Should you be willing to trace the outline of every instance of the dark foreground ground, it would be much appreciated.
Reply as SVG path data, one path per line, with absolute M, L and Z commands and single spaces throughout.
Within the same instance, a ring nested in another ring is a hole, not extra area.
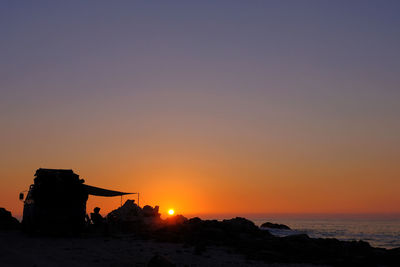
M 20 223 L 3 209 L 0 231 L 0 266 L 155 266 L 308 266 L 312 265 L 325 266 L 400 266 L 400 248 L 390 250 L 372 247 L 365 241 L 340 241 L 336 239 L 311 238 L 305 234 L 282 237 L 274 236 L 267 231 L 260 228 L 247 219 L 238 217 L 233 219 L 220 221 L 214 220 L 202 220 L 198 218 L 187 219 L 180 215 L 163 220 L 156 216 L 143 216 L 134 221 L 108 220 L 99 225 L 94 224 L 88 225 L 84 232 L 78 235 L 60 231 L 67 228 L 61 228 L 56 232 L 49 232 L 47 228 L 28 233 L 22 233 Z M 269 227 L 283 227 L 283 225 L 268 224 Z
M 166 258 L 174 266 L 284 266 L 311 266 L 307 264 L 270 264 L 260 261 L 247 259 L 245 255 L 234 253 L 231 249 L 213 246 L 209 246 L 204 252 L 199 253 L 195 247 L 181 244 L 160 242 L 138 239 L 132 235 L 126 234 L 105 237 L 101 236 L 61 237 L 31 237 L 24 234 L 19 231 L 0 231 L 0 266 L 56 266 L 60 267 L 67 266 L 95 266 L 99 267 L 108 266 L 149 266 L 150 261 L 156 254 Z

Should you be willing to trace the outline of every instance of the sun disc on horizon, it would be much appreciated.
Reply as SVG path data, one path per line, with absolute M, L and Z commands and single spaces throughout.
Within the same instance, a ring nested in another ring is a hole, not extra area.
M 174 209 L 169 209 L 168 212 L 169 215 L 174 215 L 175 212 Z

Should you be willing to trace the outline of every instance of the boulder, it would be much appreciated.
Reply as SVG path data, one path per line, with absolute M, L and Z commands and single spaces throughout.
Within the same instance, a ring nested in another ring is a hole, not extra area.
M 307 242 L 312 239 L 306 234 L 297 234 L 295 235 L 290 235 L 283 237 L 282 236 L 282 240 L 293 242 L 303 242 L 303 243 Z
M 191 218 L 186 222 L 190 225 L 198 225 L 202 223 L 203 221 L 198 217 L 194 217 L 192 218 Z
M 159 211 L 159 206 L 155 206 L 155 208 L 152 207 L 148 205 L 147 205 L 142 208 L 142 210 L 143 216 L 148 217 L 155 217 L 160 216 Z
M 107 215 L 107 220 L 110 222 L 119 222 L 124 221 L 122 222 L 131 221 L 137 221 L 141 211 L 140 207 L 136 204 L 134 200 L 127 200 L 124 204 L 124 205 L 119 208 L 112 211 Z
M 188 219 L 182 215 L 177 215 L 169 217 L 164 220 L 166 224 L 171 225 L 180 225 L 186 222 L 187 220 L 188 222 Z
M 291 230 L 291 228 L 286 225 L 282 224 L 279 224 L 268 222 L 264 223 L 260 226 L 263 228 L 280 229 L 287 230 Z
M 20 223 L 16 218 L 12 217 L 12 216 L 11 212 L 3 208 L 0 208 L 0 230 L 10 230 L 17 229 L 20 227 Z
M 251 221 L 241 217 L 237 217 L 232 219 L 222 221 L 222 225 L 227 229 L 234 232 L 248 233 L 249 232 L 256 232 L 259 230 L 257 226 Z

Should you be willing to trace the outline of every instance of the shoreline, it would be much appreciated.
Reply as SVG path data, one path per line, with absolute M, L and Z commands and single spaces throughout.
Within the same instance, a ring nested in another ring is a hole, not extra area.
M 377 248 L 364 241 L 341 241 L 335 238 L 314 238 L 302 233 L 284 236 L 274 235 L 274 230 L 293 230 L 286 225 L 267 222 L 260 227 L 250 220 L 240 217 L 222 220 L 203 220 L 197 217 L 188 219 L 181 215 L 175 215 L 162 220 L 157 208 L 147 207 L 139 208 L 132 202 L 127 201 L 124 206 L 110 213 L 104 221 L 88 224 L 78 232 L 64 224 L 45 224 L 30 228 L 19 223 L 8 211 L 4 210 L 4 216 L 8 218 L 3 222 L 9 227 L 4 229 L 14 229 L 0 232 L 0 260 L 9 266 L 24 266 L 28 265 L 45 266 L 59 265 L 64 266 L 100 266 L 126 266 L 188 266 L 294 266 L 326 265 L 379 266 L 400 266 L 400 247 L 393 249 Z M 152 265 L 151 261 L 162 261 L 168 265 L 156 263 Z M 28 230 L 29 234 L 23 233 L 21 229 Z
M 316 266 L 309 264 L 267 263 L 260 261 L 249 259 L 243 254 L 236 253 L 228 247 L 210 246 L 203 252 L 199 254 L 195 247 L 182 244 L 139 239 L 130 234 L 126 234 L 110 236 L 96 236 L 66 237 L 30 237 L 19 231 L 0 231 L 0 258 L 1 265 L 5 267 L 24 266 L 89 266 L 147 266 L 151 259 L 156 255 L 164 257 L 177 266 L 251 266 L 255 267 L 262 266 L 270 266 L 283 267 L 287 266 L 296 267 L 303 267 Z

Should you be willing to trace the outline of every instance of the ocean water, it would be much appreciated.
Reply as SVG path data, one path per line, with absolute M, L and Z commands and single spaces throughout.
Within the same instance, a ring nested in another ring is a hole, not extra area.
M 400 219 L 370 219 L 360 218 L 356 219 L 352 218 L 337 219 L 331 218 L 306 219 L 284 218 L 276 218 L 272 219 L 256 217 L 255 218 L 247 217 L 259 226 L 263 223 L 268 221 L 270 222 L 284 224 L 290 227 L 293 231 L 273 229 L 269 231 L 274 235 L 283 236 L 304 233 L 315 238 L 335 238 L 346 241 L 358 240 L 362 240 L 370 243 L 371 246 L 391 249 L 392 248 L 400 247 Z

